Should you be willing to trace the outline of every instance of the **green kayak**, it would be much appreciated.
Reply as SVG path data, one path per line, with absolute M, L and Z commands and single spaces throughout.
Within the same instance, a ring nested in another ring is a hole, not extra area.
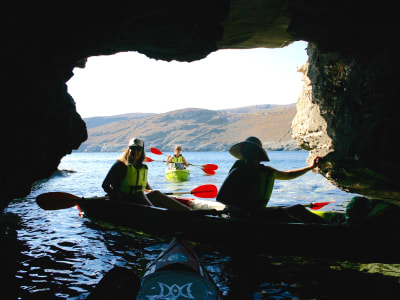
M 165 172 L 165 177 L 167 181 L 172 182 L 179 182 L 188 181 L 190 177 L 190 170 L 188 169 L 181 169 L 183 170 L 175 169 L 166 169 Z

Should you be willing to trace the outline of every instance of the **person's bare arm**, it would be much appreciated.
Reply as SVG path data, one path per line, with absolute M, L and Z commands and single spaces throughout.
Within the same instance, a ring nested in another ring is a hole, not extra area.
M 317 166 L 319 162 L 320 158 L 321 157 L 315 157 L 312 164 L 310 166 L 298 169 L 287 171 L 282 171 L 276 170 L 276 173 L 275 178 L 279 180 L 289 180 L 294 179 L 298 177 L 303 175 Z
M 187 168 L 189 165 L 189 164 L 183 156 L 182 155 L 183 162 Z

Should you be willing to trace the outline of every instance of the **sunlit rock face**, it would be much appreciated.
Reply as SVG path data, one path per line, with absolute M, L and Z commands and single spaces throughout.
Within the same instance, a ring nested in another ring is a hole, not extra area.
M 396 133 L 395 126 L 395 119 L 390 116 L 394 110 L 379 104 L 384 99 L 374 99 L 376 94 L 368 88 L 369 84 L 365 81 L 363 68 L 354 61 L 348 63 L 344 60 L 338 60 L 338 55 L 334 53 L 320 53 L 313 43 L 308 48 L 309 62 L 300 69 L 303 74 L 304 85 L 300 96 L 297 102 L 297 113 L 292 123 L 294 137 L 302 148 L 310 151 L 310 158 L 317 156 L 325 157 L 319 171 L 328 179 L 337 186 L 346 190 L 372 197 L 399 199 L 396 168 L 399 159 L 393 154 Z M 369 91 L 357 91 L 361 85 Z M 393 164 L 386 162 L 389 154 Z
M 199 1 L 133 1 L 124 5 L 98 5 L 89 8 L 62 6 L 50 7 L 11 5 L 2 7 L 1 29 L 2 43 L 1 92 L 3 108 L 3 148 L 2 163 L 4 178 L 2 204 L 6 207 L 8 200 L 28 194 L 34 181 L 49 176 L 56 168 L 61 158 L 75 149 L 87 138 L 86 126 L 76 111 L 74 101 L 68 93 L 66 85 L 75 66 L 83 67 L 85 58 L 96 55 L 107 55 L 125 51 L 138 51 L 152 58 L 166 60 L 192 61 L 200 59 L 217 50 L 230 48 L 241 49 L 259 47 L 283 47 L 297 40 L 310 41 L 307 73 L 309 100 L 299 100 L 299 111 L 294 128 L 299 143 L 314 154 L 327 154 L 320 171 L 339 186 L 370 196 L 400 198 L 396 168 L 399 164 L 399 156 L 394 153 L 397 130 L 396 106 L 399 64 L 397 39 L 399 22 L 389 1 L 380 2 L 379 6 L 368 4 L 358 7 L 350 1 L 253 1 L 249 0 Z
M 320 172 L 338 186 L 346 190 L 371 197 L 400 199 L 399 177 L 397 169 L 400 160 L 396 150 L 396 140 L 398 128 L 397 113 L 397 99 L 399 79 L 399 46 L 394 36 L 398 35 L 398 22 L 389 6 L 357 6 L 351 3 L 341 5 L 317 3 L 309 10 L 299 7 L 295 8 L 296 12 L 289 29 L 294 35 L 310 41 L 308 49 L 308 69 L 304 71 L 306 79 L 303 92 L 298 103 L 297 122 L 292 123 L 297 134 L 296 138 L 300 143 L 311 151 L 311 155 L 325 156 Z M 314 116 L 316 110 L 320 110 L 320 117 Z M 304 131 L 304 125 L 307 121 L 310 126 Z M 316 132 L 316 122 L 320 128 Z M 304 134 L 300 134 L 302 125 Z M 320 11 L 317 16 L 314 10 Z M 306 101 L 307 106 L 302 105 Z

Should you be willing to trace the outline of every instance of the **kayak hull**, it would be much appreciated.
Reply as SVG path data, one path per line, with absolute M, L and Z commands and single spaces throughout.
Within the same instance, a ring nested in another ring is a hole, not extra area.
M 202 211 L 171 211 L 166 209 L 110 200 L 98 200 L 96 201 L 82 201 L 79 206 L 86 216 L 94 220 L 109 222 L 115 225 L 125 226 L 151 234 L 173 237 L 176 233 L 180 232 L 186 240 L 220 247 L 230 250 L 259 252 L 274 255 L 290 255 L 312 257 L 319 257 L 356 260 L 363 261 L 400 262 L 396 246 L 400 241 L 399 231 L 393 229 L 368 226 L 356 226 L 328 224 L 311 224 L 272 222 L 264 219 L 246 218 L 237 218 L 207 214 Z
M 160 254 L 156 259 L 147 266 L 145 274 L 141 278 L 130 269 L 123 267 L 115 267 L 106 273 L 87 298 L 87 300 L 110 299 L 136 299 L 140 300 L 157 299 L 190 299 L 221 300 L 222 296 L 215 283 L 208 273 L 206 269 L 201 263 L 195 251 L 180 236 L 176 236 Z
M 164 251 L 162 251 L 156 260 L 148 266 L 145 274 L 141 281 L 141 287 L 137 296 L 137 300 L 158 299 L 185 299 L 183 298 L 193 299 L 216 300 L 221 299 L 221 295 L 217 287 L 212 279 L 207 272 L 205 267 L 201 263 L 197 255 L 192 248 L 190 248 L 186 241 L 179 237 L 172 240 Z
M 190 170 L 188 169 L 179 170 L 175 169 L 166 169 L 165 172 L 165 177 L 168 182 L 181 182 L 188 181 L 190 178 Z

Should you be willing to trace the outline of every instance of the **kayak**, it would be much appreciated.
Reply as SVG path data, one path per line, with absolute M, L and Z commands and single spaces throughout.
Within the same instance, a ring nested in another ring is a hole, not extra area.
M 165 172 L 165 177 L 168 182 L 181 182 L 188 181 L 190 177 L 190 169 L 186 168 L 187 169 L 166 169 Z
M 216 300 L 222 299 L 221 293 L 194 251 L 182 237 L 176 236 L 152 263 L 150 263 L 141 279 L 130 269 L 119 267 L 114 268 L 106 274 L 91 293 L 87 299 L 137 299 L 141 300 L 156 299 L 193 299 Z
M 214 300 L 222 298 L 220 293 L 216 285 L 203 266 L 194 250 L 190 248 L 186 241 L 181 238 L 174 238 L 167 247 L 149 267 L 141 281 L 141 286 L 136 299 L 142 300 L 155 299 L 195 299 Z
M 78 205 L 84 216 L 96 221 L 106 222 L 130 228 L 137 231 L 172 238 L 178 231 L 188 241 L 201 243 L 220 247 L 229 251 L 249 251 L 273 255 L 286 255 L 325 258 L 346 259 L 367 262 L 400 262 L 397 247 L 400 241 L 400 235 L 397 230 L 384 226 L 376 226 L 340 224 L 288 223 L 268 220 L 264 217 L 241 217 L 228 215 L 218 208 L 187 211 L 174 211 L 163 208 L 141 205 L 120 201 L 113 201 L 102 198 L 98 200 L 78 201 Z
M 187 206 L 194 210 L 211 210 L 213 209 L 218 211 L 222 211 L 227 208 L 223 203 L 216 201 L 206 200 L 193 198 L 183 197 L 173 197 L 174 199 Z M 345 216 L 344 212 L 321 211 L 317 210 L 308 210 L 315 214 L 323 219 L 328 222 L 332 223 L 337 222 L 335 223 L 344 222 Z

